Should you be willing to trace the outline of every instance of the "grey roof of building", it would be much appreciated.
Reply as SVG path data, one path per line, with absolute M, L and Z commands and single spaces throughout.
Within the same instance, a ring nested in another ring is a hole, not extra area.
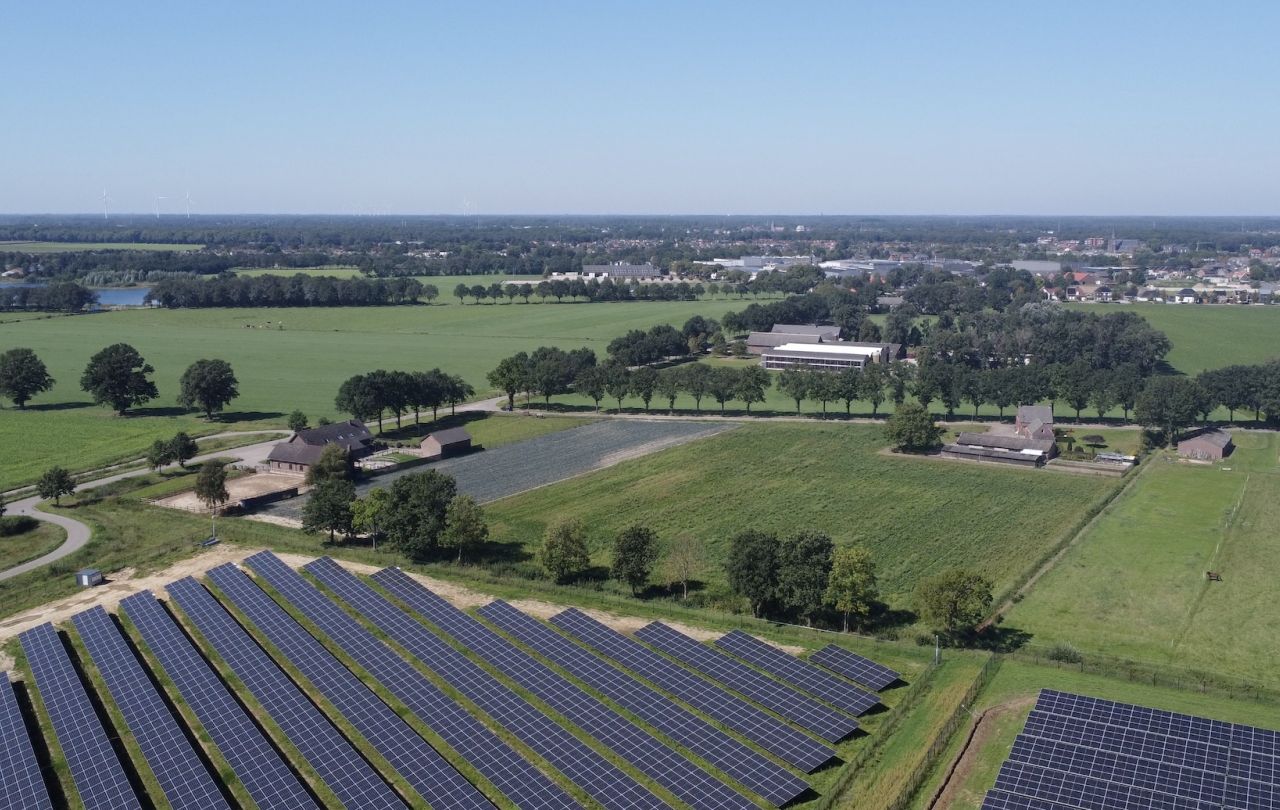
M 1054 421 L 1052 409 L 1050 406 L 1042 405 L 1023 405 L 1019 407 L 1017 416 L 1019 421 L 1025 424 L 1038 421 L 1044 424 L 1052 425 Z
M 309 466 L 317 462 L 323 451 L 325 445 L 314 445 L 299 441 L 291 440 L 274 445 L 268 456 L 268 461 L 302 464 Z
M 614 265 L 583 265 L 583 273 L 606 274 L 610 276 L 635 276 L 650 277 L 660 275 L 659 271 L 650 264 L 646 263 L 641 265 L 626 264 Z
M 1008 459 L 1028 463 L 1035 461 L 1037 457 L 1015 451 L 1004 450 L 999 448 L 966 446 L 959 444 L 948 444 L 943 447 L 944 452 L 980 458 Z
M 470 442 L 472 438 L 468 431 L 461 427 L 455 427 L 433 432 L 429 434 L 427 438 L 434 438 L 441 446 L 445 446 L 464 442 Z
M 965 432 L 958 435 L 956 444 L 1019 452 L 1023 450 L 1035 450 L 1047 453 L 1055 447 L 1055 441 L 1048 439 L 1030 439 L 1017 436 L 1012 436 L 987 433 L 971 433 Z
M 822 336 L 833 335 L 838 336 L 840 331 L 839 326 L 829 325 L 824 326 L 812 325 L 784 324 L 774 324 L 770 332 L 775 333 L 797 335 L 815 335 Z
M 827 352 L 796 350 L 780 350 L 776 347 L 771 347 L 766 351 L 762 353 L 762 357 L 772 357 L 790 359 L 835 360 L 849 360 L 860 361 L 864 364 L 875 361 L 871 358 L 864 355 L 848 354 L 835 354 Z
M 274 446 L 268 456 L 268 461 L 275 461 L 310 465 L 318 460 L 325 446 L 329 444 L 337 444 L 349 453 L 361 451 L 369 446 L 373 438 L 372 434 L 362 422 L 353 419 L 298 431 L 289 439 Z
M 1225 448 L 1231 443 L 1232 437 L 1229 432 L 1218 429 L 1208 429 L 1194 435 L 1186 437 L 1179 442 L 1179 446 L 1184 443 L 1191 441 L 1202 441 L 1220 448 Z
M 750 332 L 746 344 L 750 346 L 764 346 L 775 347 L 787 343 L 807 343 L 816 344 L 821 343 L 821 335 L 815 334 L 791 334 L 771 332 Z

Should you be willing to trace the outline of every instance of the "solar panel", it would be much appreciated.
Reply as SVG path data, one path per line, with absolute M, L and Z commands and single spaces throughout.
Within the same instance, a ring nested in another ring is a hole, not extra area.
M 756 672 L 720 652 L 676 631 L 660 622 L 654 622 L 636 632 L 636 637 L 695 670 L 743 695 L 788 720 L 832 742 L 843 739 L 860 727 L 856 720 L 826 707 L 793 689 Z
M 835 645 L 829 645 L 812 654 L 810 660 L 845 677 L 878 691 L 882 690 L 902 679 L 900 674 L 874 661 Z
M 369 586 L 331 560 L 324 558 L 308 564 L 305 569 L 422 663 L 490 716 L 606 807 L 626 807 L 653 801 L 652 794 L 624 772 L 462 654 L 449 645 Z M 535 789 L 536 783 L 531 783 L 521 802 L 543 802 L 542 806 L 559 806 L 572 800 L 560 793 L 540 795 Z M 512 768 L 513 791 L 518 791 L 532 767 L 524 763 L 522 768 Z
M 84 646 L 97 668 L 105 685 L 169 804 L 178 809 L 229 808 L 229 804 L 128 644 L 110 615 L 99 605 L 73 616 L 72 621 Z
M 862 714 L 880 703 L 878 696 L 841 680 L 742 631 L 736 630 L 716 640 L 716 646 L 806 693 L 855 716 Z
M 469 649 L 542 700 L 639 770 L 695 808 L 750 808 L 755 804 L 642 729 L 524 652 L 489 628 L 430 591 L 397 569 L 386 569 L 374 575 L 374 579 Z
M 1010 793 L 1004 790 L 994 789 L 989 791 L 980 810 L 1070 810 L 1073 806 L 1042 799 Z
M 52 804 L 40 771 L 26 726 L 8 673 L 4 673 L 4 685 L 0 687 L 0 810 L 51 810 Z
M 46 710 L 81 801 L 87 810 L 122 810 L 141 806 L 133 789 L 61 640 L 51 624 L 45 623 L 22 633 L 19 637 L 42 702 Z
M 765 750 L 811 773 L 833 758 L 836 752 L 717 685 L 694 676 L 668 659 L 575 609 L 567 609 L 549 620 L 555 626 L 653 684 L 742 735 Z
M 207 575 L 223 594 L 310 683 L 315 690 L 329 700 L 342 715 L 426 801 L 437 806 L 477 808 L 492 808 L 490 802 L 366 685 L 348 669 L 242 571 L 229 563 L 210 570 Z
M 299 780 L 164 608 L 148 590 L 123 599 L 121 606 L 162 668 L 228 763 L 234 773 L 261 810 L 292 810 L 317 806 Z
M 190 576 L 166 586 L 168 593 L 190 619 L 210 646 L 229 667 L 342 803 L 349 807 L 372 808 L 404 808 L 403 804 L 381 777 L 208 591 Z
M 264 552 L 247 559 L 250 566 L 349 655 L 439 734 L 480 771 L 491 778 L 508 799 L 522 807 L 563 808 L 578 806 L 569 796 L 492 732 L 326 596 L 272 554 Z
M 1133 807 L 1186 808 L 1266 808 L 1280 806 L 1279 764 L 1276 755 L 1277 732 L 1065 693 L 1044 690 L 997 777 L 996 790 L 988 795 L 987 806 L 994 808 L 1018 806 L 1011 795 L 1087 808 Z
M 480 615 L 596 690 L 615 701 L 777 806 L 785 804 L 807 790 L 806 782 L 625 672 L 506 603 L 498 600 L 479 610 Z

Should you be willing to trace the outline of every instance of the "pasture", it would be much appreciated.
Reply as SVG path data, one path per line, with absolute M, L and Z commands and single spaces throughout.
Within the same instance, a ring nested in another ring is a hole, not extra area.
M 1008 615 L 1008 623 L 1031 633 L 1037 646 L 1066 641 L 1082 651 L 1175 667 L 1187 667 L 1254 682 L 1280 684 L 1274 665 L 1276 649 L 1280 649 L 1280 629 L 1274 620 L 1275 583 L 1280 575 L 1280 470 L 1277 466 L 1278 439 L 1275 433 L 1235 432 L 1237 451 L 1224 462 L 1213 465 L 1192 465 L 1153 457 L 1140 478 L 1105 511 L 1100 519 Z M 1207 582 L 1205 571 L 1221 572 L 1223 582 Z
M 1173 347 L 1166 359 L 1178 372 L 1193 375 L 1203 370 L 1239 363 L 1244 364 L 1260 363 L 1280 356 L 1280 306 L 1192 305 L 1148 304 L 1123 305 L 1104 304 L 1069 304 L 1068 306 L 1102 314 L 1110 312 L 1129 311 L 1137 313 L 1168 336 Z
M 743 307 L 740 301 L 658 302 L 298 309 L 129 310 L 52 318 L 17 319 L 0 321 L 0 350 L 18 346 L 33 348 L 58 382 L 52 391 L 35 399 L 25 412 L 7 408 L 0 417 L 0 445 L 7 449 L 6 463 L 0 467 L 0 490 L 29 481 L 54 464 L 83 469 L 140 456 L 150 442 L 182 430 L 203 433 L 279 425 L 290 411 L 299 407 L 312 418 L 338 416 L 332 401 L 343 379 L 377 368 L 416 370 L 438 367 L 463 376 L 481 392 L 489 389 L 485 376 L 502 357 L 543 344 L 572 348 L 589 346 L 602 356 L 609 340 L 628 330 L 665 322 L 679 326 L 693 314 L 719 315 Z M 93 406 L 79 387 L 79 378 L 91 354 L 118 340 L 132 343 L 153 366 L 160 397 L 129 417 L 115 417 L 107 408 Z M 212 424 L 174 409 L 181 372 L 194 360 L 213 357 L 225 359 L 234 367 L 241 394 L 221 421 Z
M 972 566 L 992 577 L 998 591 L 1004 589 L 1074 528 L 1079 517 L 1118 485 L 1115 480 L 1038 471 L 956 464 L 940 460 L 892 456 L 884 452 L 883 430 L 876 425 L 748 424 L 732 431 L 487 505 L 494 538 L 538 546 L 547 525 L 560 519 L 580 518 L 585 524 L 596 561 L 606 564 L 610 541 L 619 529 L 637 521 L 653 527 L 666 541 L 686 532 L 704 540 L 710 557 L 706 579 L 721 585 L 730 535 L 747 528 L 771 530 L 784 534 L 807 528 L 828 532 L 839 545 L 864 543 L 872 549 L 878 565 L 883 598 L 895 607 L 904 607 L 919 578 L 950 566 Z
M 21 241 L 0 241 L 0 252 L 12 251 L 33 254 L 119 250 L 124 251 L 179 251 L 183 252 L 200 250 L 205 246 L 201 244 L 169 243 L 137 243 L 115 242 L 100 243 Z

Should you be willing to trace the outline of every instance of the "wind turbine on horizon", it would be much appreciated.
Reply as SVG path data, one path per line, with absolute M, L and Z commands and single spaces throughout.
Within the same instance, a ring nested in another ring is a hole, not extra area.
M 186 211 L 186 217 L 190 220 L 191 212 L 191 196 L 189 190 L 184 194 L 184 199 Z
M 114 200 L 108 196 L 106 188 L 104 187 L 100 198 L 103 204 L 104 216 L 104 220 L 108 219 L 109 207 L 109 203 Z
M 159 202 L 168 198 L 163 195 L 156 195 L 155 200 L 155 216 L 158 220 L 160 214 L 159 209 Z

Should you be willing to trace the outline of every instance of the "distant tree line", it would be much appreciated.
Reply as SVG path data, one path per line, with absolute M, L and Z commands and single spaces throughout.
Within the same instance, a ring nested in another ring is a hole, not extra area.
M 43 286 L 0 286 L 0 309 L 9 310 L 63 312 L 71 313 L 83 311 L 96 303 L 97 295 L 91 290 L 75 282 L 67 281 L 59 281 Z
M 332 307 L 401 305 L 418 303 L 420 299 L 433 300 L 438 294 L 438 289 L 411 278 L 379 279 L 353 278 L 343 279 L 318 275 L 296 274 L 290 277 L 269 275 L 257 276 L 220 276 L 207 279 L 187 277 L 161 279 L 150 291 L 147 298 L 170 308 L 250 307 Z

